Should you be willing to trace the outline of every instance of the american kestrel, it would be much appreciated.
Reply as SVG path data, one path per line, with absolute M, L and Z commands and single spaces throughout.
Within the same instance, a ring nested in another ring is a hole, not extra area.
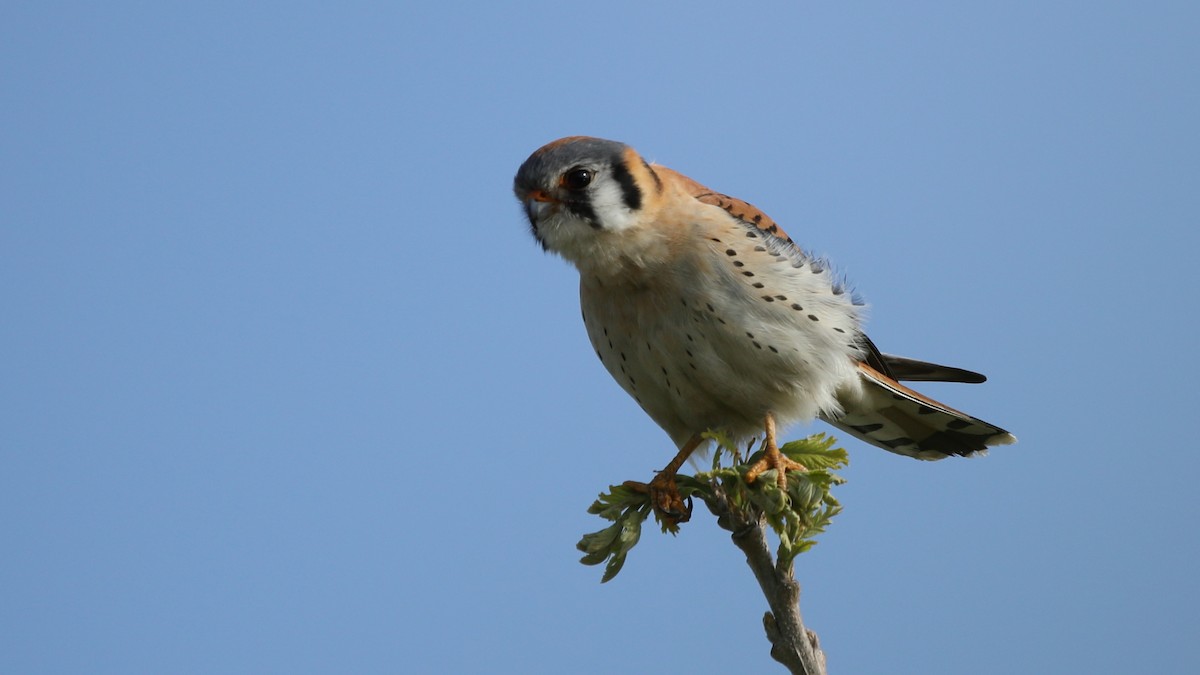
M 676 471 L 702 443 L 705 430 L 720 430 L 740 441 L 764 434 L 764 455 L 747 476 L 750 483 L 764 470 L 775 468 L 782 483 L 785 470 L 801 468 L 777 450 L 776 426 L 819 418 L 866 442 L 892 452 L 924 460 L 970 455 L 1017 440 L 1007 431 L 921 395 L 898 381 L 984 382 L 978 373 L 881 353 L 861 330 L 863 307 L 835 276 L 826 262 L 803 251 L 768 216 L 750 204 L 716 192 L 664 166 L 648 163 L 629 146 L 614 141 L 578 136 L 556 140 L 533 153 L 515 174 L 514 189 L 538 242 L 579 269 L 582 317 L 593 348 L 613 378 L 672 439 L 680 451 L 647 486 L 657 512 L 671 523 L 688 519 L 675 484 Z

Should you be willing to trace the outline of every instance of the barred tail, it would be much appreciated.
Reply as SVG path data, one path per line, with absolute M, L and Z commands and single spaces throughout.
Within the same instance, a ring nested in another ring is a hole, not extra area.
M 846 410 L 840 417 L 826 421 L 868 443 L 899 454 L 925 460 L 937 460 L 953 455 L 970 455 L 983 452 L 990 446 L 1013 444 L 1017 440 L 1012 434 L 996 426 L 956 410 L 913 391 L 867 364 L 859 363 L 863 389 L 861 398 L 845 402 Z

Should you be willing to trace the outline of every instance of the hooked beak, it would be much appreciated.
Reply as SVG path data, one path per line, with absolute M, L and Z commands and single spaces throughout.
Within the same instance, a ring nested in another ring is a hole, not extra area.
M 527 216 L 536 233 L 538 222 L 545 216 L 555 211 L 561 202 L 550 195 L 545 191 L 538 188 L 525 192 L 521 201 Z

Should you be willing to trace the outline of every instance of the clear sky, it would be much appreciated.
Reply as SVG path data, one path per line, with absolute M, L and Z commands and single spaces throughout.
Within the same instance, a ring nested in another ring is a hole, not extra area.
M 1021 442 L 980 459 L 919 463 L 843 438 L 853 460 L 839 494 L 846 510 L 798 565 L 804 615 L 839 673 L 1179 673 L 1200 671 L 1197 396 L 1200 188 L 1200 11 L 1195 3 L 769 3 L 750 9 L 709 2 L 503 3 L 4 3 L 0 24 L 0 671 L 8 673 L 434 673 L 775 672 L 759 622 L 765 605 L 739 553 L 704 512 L 674 538 L 648 531 L 615 582 L 577 563 L 576 539 L 603 524 L 584 510 L 608 483 L 647 478 L 674 453 L 670 442 L 604 372 L 582 332 L 574 270 L 536 247 L 510 190 L 515 168 L 540 144 L 571 133 L 616 138 L 714 188 L 758 204 L 807 249 L 829 256 L 873 307 L 868 331 L 883 350 L 985 371 L 988 384 L 925 386 L 924 391 L 1013 431 Z

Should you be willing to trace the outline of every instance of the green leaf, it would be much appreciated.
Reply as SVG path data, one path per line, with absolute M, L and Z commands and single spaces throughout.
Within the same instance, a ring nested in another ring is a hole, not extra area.
M 807 438 L 790 442 L 780 448 L 781 452 L 790 458 L 802 464 L 810 470 L 817 469 L 838 469 L 846 467 L 849 461 L 848 454 L 844 449 L 833 447 L 837 440 L 820 433 Z
M 762 518 L 780 540 L 777 555 L 781 563 L 790 564 L 794 557 L 816 545 L 815 539 L 841 510 L 841 506 L 831 493 L 831 488 L 846 482 L 832 471 L 848 465 L 848 454 L 835 446 L 836 440 L 821 433 L 786 444 L 779 450 L 809 470 L 788 472 L 785 489 L 777 484 L 777 470 L 764 471 L 752 485 L 745 482 L 745 474 L 761 452 L 745 457 L 729 437 L 719 433 L 709 432 L 703 435 L 716 443 L 711 470 L 693 475 L 676 475 L 676 484 L 683 498 L 711 499 L 717 486 L 723 490 L 730 509 L 742 511 L 742 519 L 750 521 Z M 623 484 L 611 486 L 587 510 L 612 523 L 603 529 L 583 536 L 576 547 L 585 554 L 580 562 L 590 565 L 606 564 L 601 582 L 612 580 L 622 568 L 629 552 L 639 542 L 643 522 L 652 511 L 646 489 Z M 659 519 L 663 532 L 678 533 L 678 525 L 671 526 Z

